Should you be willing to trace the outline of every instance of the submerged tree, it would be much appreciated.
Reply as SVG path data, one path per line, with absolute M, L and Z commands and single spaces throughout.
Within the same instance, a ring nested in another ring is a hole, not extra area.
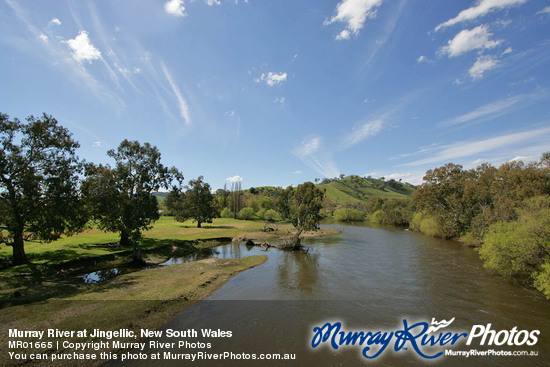
M 27 123 L 23 123 L 16 119 L 10 121 L 8 115 L 0 114 L 0 143 L 2 147 L 0 154 L 0 219 L 1 229 L 7 231 L 7 236 L 3 236 L 1 241 L 13 247 L 13 263 L 17 265 L 27 262 L 24 246 L 24 240 L 38 240 L 48 242 L 59 238 L 63 233 L 70 234 L 80 230 L 87 221 L 80 208 L 77 174 L 82 170 L 75 152 L 80 145 L 73 140 L 68 130 L 59 125 L 55 118 L 45 114 L 40 118 L 30 117 L 26 119 Z
M 324 196 L 324 192 L 318 188 L 311 182 L 307 182 L 299 185 L 294 189 L 290 186 L 282 192 L 279 198 L 278 205 L 281 216 L 292 224 L 298 230 L 294 236 L 292 246 L 293 249 L 301 249 L 301 244 L 300 236 L 304 231 L 317 230 L 319 227 L 319 223 L 322 218 L 319 212 L 321 211 Z
M 214 195 L 211 192 L 211 188 L 209 184 L 203 181 L 203 176 L 199 176 L 196 180 L 190 180 L 186 192 L 180 195 L 180 199 L 176 201 L 174 206 L 176 214 L 176 220 L 181 221 L 192 219 L 197 222 L 197 228 L 201 228 L 201 223 L 211 223 L 213 218 L 217 216 L 218 212 L 217 213 Z
M 86 168 L 86 179 L 83 183 L 82 188 L 88 207 L 101 230 L 120 233 L 120 246 L 133 246 L 135 263 L 142 263 L 141 251 L 138 246 L 142 231 L 151 228 L 153 222 L 159 219 L 159 215 L 157 199 L 152 193 L 162 189 L 177 188 L 183 180 L 181 173 L 174 167 L 168 169 L 160 163 L 161 155 L 157 148 L 147 143 L 141 144 L 137 141 L 124 140 L 116 150 L 111 149 L 106 154 L 115 160 L 116 164 L 112 169 L 109 165 L 100 165 L 88 164 Z

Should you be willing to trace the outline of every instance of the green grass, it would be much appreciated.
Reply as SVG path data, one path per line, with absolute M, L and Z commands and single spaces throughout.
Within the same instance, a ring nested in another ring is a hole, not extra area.
M 0 309 L 0 348 L 7 349 L 8 329 L 37 330 L 53 329 L 68 330 L 92 330 L 96 328 L 107 330 L 130 329 L 139 334 L 139 329 L 156 329 L 191 305 L 207 297 L 233 276 L 245 270 L 262 264 L 267 260 L 267 256 L 252 256 L 239 259 L 209 259 L 188 263 L 154 268 L 121 275 L 112 280 L 99 284 L 74 286 L 73 292 L 68 292 L 62 284 L 57 284 L 59 295 L 37 302 Z M 7 353 L 0 353 L 0 365 L 6 366 L 18 361 L 10 361 Z M 89 361 L 82 362 L 71 360 L 62 365 L 90 365 Z M 90 338 L 64 338 L 72 341 L 85 342 Z M 37 351 L 29 350 L 17 351 L 31 353 Z M 35 361 L 35 365 L 45 365 Z M 52 351 L 41 351 L 48 354 Z
M 119 240 L 119 235 L 115 233 L 105 233 L 97 229 L 91 229 L 79 234 L 67 237 L 65 236 L 56 241 L 49 243 L 25 242 L 25 251 L 30 261 L 34 264 L 45 264 L 52 265 L 74 260 L 85 258 L 116 254 L 131 251 L 131 248 L 123 248 L 115 246 Z M 139 246 L 145 250 L 167 245 L 176 241 L 180 241 L 226 237 L 235 237 L 244 232 L 256 231 L 263 227 L 263 222 L 237 220 L 220 218 L 214 220 L 212 224 L 203 224 L 203 228 L 196 228 L 196 224 L 191 221 L 183 222 L 177 222 L 171 217 L 162 217 L 154 224 L 153 228 L 143 233 L 144 237 Z M 12 257 L 12 247 L 0 246 L 0 258 L 6 260 Z M 113 246 L 103 246 L 106 244 L 113 244 Z

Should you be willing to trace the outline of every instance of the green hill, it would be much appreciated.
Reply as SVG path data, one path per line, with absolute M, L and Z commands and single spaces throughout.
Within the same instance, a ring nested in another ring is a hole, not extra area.
M 339 204 L 356 204 L 368 200 L 370 197 L 377 196 L 384 199 L 397 198 L 405 198 L 413 193 L 416 188 L 412 185 L 403 183 L 393 180 L 385 181 L 380 179 L 366 178 L 355 175 L 351 175 L 340 179 L 326 179 L 316 186 L 326 189 L 326 196 L 329 200 Z

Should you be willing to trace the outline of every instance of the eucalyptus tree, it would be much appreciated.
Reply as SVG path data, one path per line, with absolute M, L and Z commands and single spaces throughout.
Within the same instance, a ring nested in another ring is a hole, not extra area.
M 317 230 L 321 219 L 320 211 L 322 207 L 324 195 L 324 191 L 318 188 L 312 182 L 307 182 L 297 186 L 295 189 L 290 186 L 281 193 L 278 202 L 278 206 L 282 217 L 290 222 L 297 230 L 293 239 L 292 248 L 297 249 L 301 248 L 301 243 L 300 236 L 304 231 Z
M 0 113 L 0 144 L 3 148 L 0 152 L 0 228 L 8 234 L 2 236 L 2 242 L 13 247 L 13 265 L 21 264 L 27 261 L 24 246 L 25 241 L 34 240 L 49 242 L 58 238 L 63 234 L 71 234 L 81 229 L 86 224 L 86 217 L 80 206 L 78 186 L 79 180 L 78 175 L 81 171 L 81 163 L 75 153 L 80 144 L 73 140 L 69 131 L 58 124 L 57 120 L 51 116 L 44 114 L 39 118 L 29 116 L 24 123 L 16 119 L 10 120 L 8 115 Z
M 203 181 L 203 176 L 199 176 L 196 180 L 190 180 L 188 186 L 187 184 L 185 193 L 181 194 L 179 199 L 174 206 L 176 214 L 175 216 L 177 221 L 185 221 L 189 219 L 192 219 L 197 222 L 197 228 L 201 228 L 202 223 L 211 223 L 213 218 L 217 216 L 218 214 L 214 195 L 211 192 L 211 188 L 209 184 Z
M 154 221 L 160 218 L 157 200 L 153 193 L 163 189 L 178 189 L 183 180 L 183 175 L 174 167 L 168 168 L 161 164 L 161 154 L 157 148 L 147 143 L 141 144 L 137 141 L 123 140 L 116 150 L 111 149 L 106 154 L 115 161 L 115 166 L 88 164 L 86 168 L 86 178 L 82 186 L 82 190 L 92 217 L 101 230 L 120 233 L 120 246 L 133 246 L 134 262 L 141 263 L 142 259 L 139 244 L 143 231 L 151 228 Z

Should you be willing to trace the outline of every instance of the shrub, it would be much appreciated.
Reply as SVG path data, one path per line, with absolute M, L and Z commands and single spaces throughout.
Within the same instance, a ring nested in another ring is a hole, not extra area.
M 225 207 L 221 212 L 221 214 L 220 214 L 222 218 L 233 218 L 233 214 L 231 210 L 229 208 Z
M 358 210 L 354 208 L 341 208 L 334 211 L 334 218 L 339 221 L 349 222 L 358 221 L 363 221 L 364 219 L 363 213 L 362 213 Z
M 241 209 L 238 214 L 238 219 L 244 220 L 248 220 L 252 218 L 254 214 L 254 209 L 249 207 L 244 207 L 246 208 Z

